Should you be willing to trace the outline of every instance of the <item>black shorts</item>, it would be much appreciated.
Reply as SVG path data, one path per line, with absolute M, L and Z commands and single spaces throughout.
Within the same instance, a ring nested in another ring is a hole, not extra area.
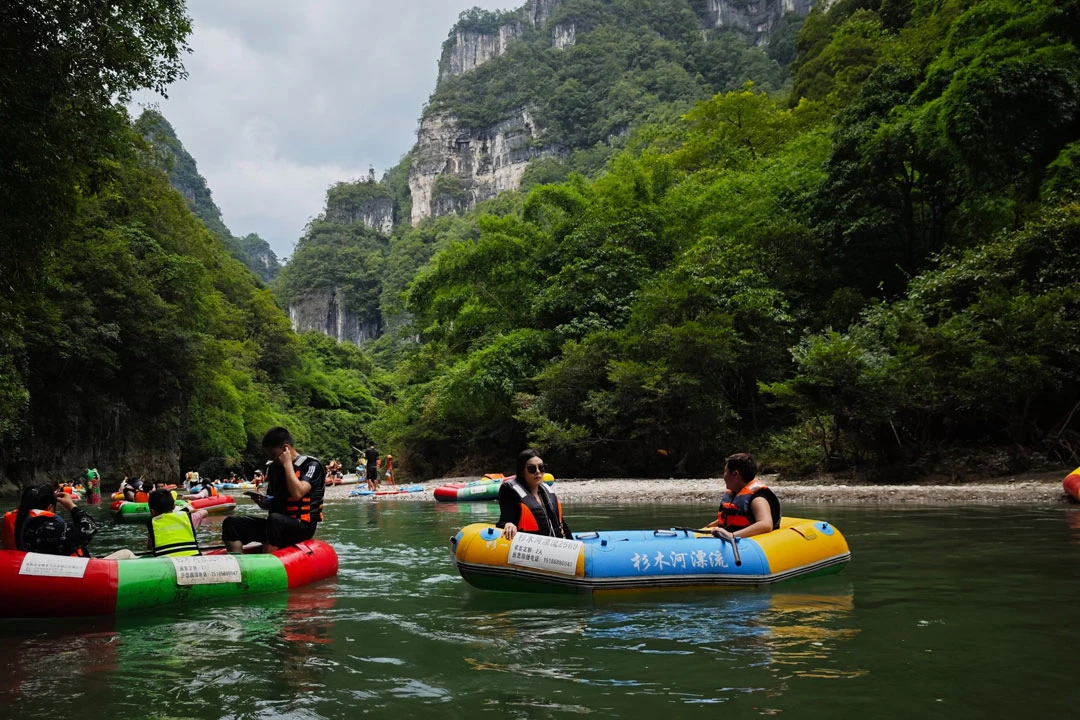
M 313 538 L 317 528 L 317 523 L 306 523 L 283 514 L 273 513 L 266 518 L 243 516 L 230 516 L 225 519 L 222 526 L 222 538 L 224 542 L 239 541 L 244 543 L 259 542 L 265 545 L 271 545 L 280 548 Z
M 378 481 L 378 467 L 374 465 L 369 465 L 366 469 L 367 479 Z

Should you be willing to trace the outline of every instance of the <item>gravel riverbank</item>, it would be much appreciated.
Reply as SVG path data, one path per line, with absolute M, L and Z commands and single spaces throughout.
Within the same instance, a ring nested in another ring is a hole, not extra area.
M 782 501 L 793 503 L 870 504 L 1061 504 L 1070 502 L 1061 485 L 1067 471 L 973 483 L 953 484 L 871 485 L 826 478 L 788 481 L 777 475 L 761 475 L 762 479 L 775 491 Z M 721 478 L 691 479 L 648 479 L 606 478 L 602 479 L 557 479 L 554 488 L 562 501 L 591 503 L 700 502 L 716 503 L 724 489 Z M 392 502 L 434 502 L 432 490 L 439 485 L 456 481 L 471 481 L 478 478 L 443 478 L 422 483 L 425 492 L 362 499 Z M 327 487 L 326 499 L 345 498 L 357 485 Z

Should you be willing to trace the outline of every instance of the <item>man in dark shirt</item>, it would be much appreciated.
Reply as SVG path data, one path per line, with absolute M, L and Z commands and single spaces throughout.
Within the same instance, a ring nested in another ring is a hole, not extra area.
M 372 442 L 364 453 L 366 461 L 366 473 L 368 486 L 370 490 L 377 490 L 379 485 L 378 472 L 379 452 L 375 447 Z
M 246 542 L 262 542 L 266 553 L 312 538 L 321 519 L 325 482 L 325 469 L 317 459 L 301 455 L 294 449 L 292 435 L 283 427 L 274 427 L 264 435 L 262 445 L 269 459 L 266 472 L 268 495 L 256 497 L 256 502 L 269 513 L 267 518 L 232 516 L 225 519 L 222 528 L 222 539 L 229 552 L 241 552 Z

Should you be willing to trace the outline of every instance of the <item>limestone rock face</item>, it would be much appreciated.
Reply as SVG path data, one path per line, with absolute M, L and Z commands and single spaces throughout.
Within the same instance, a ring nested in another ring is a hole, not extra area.
M 360 204 L 350 203 L 327 204 L 326 217 L 328 221 L 346 224 L 359 222 L 372 229 L 385 235 L 389 235 L 393 228 L 393 201 L 391 197 L 379 197 L 366 200 Z
M 773 26 L 787 13 L 794 13 L 804 17 L 815 4 L 815 0 L 707 0 L 702 17 L 702 24 L 707 29 L 720 29 L 735 30 L 747 35 L 752 42 L 760 47 L 766 44 Z
M 303 299 L 289 306 L 289 314 L 293 329 L 298 333 L 314 330 L 335 338 L 340 342 L 350 342 L 358 345 L 363 341 L 377 338 L 381 333 L 380 323 L 376 321 L 364 321 L 348 310 L 340 299 L 338 289 L 332 287 L 314 290 L 308 293 Z
M 574 45 L 576 38 L 576 25 L 572 22 L 557 23 L 552 30 L 552 46 L 558 49 L 564 49 Z
M 440 80 L 444 80 L 467 72 L 504 53 L 510 43 L 521 34 L 522 29 L 519 23 L 500 26 L 496 34 L 491 34 L 457 30 L 451 50 L 440 64 Z
M 412 223 L 416 224 L 426 217 L 437 216 L 470 208 L 477 202 L 493 197 L 502 191 L 516 189 L 529 162 L 537 157 L 564 154 L 564 148 L 537 143 L 537 127 L 527 108 L 522 108 L 500 122 L 488 127 L 473 129 L 460 127 L 456 119 L 450 116 L 435 114 L 422 119 L 409 176 L 409 186 L 412 199 Z
M 465 73 L 505 53 L 512 42 L 521 37 L 532 28 L 543 29 L 554 11 L 564 0 L 531 0 L 496 29 L 480 30 L 458 27 L 453 32 L 453 38 L 445 43 L 439 66 L 439 81 L 445 80 Z M 570 46 L 573 41 L 571 30 Z
M 541 28 L 545 27 L 554 10 L 562 4 L 563 0 L 531 0 L 526 6 L 526 11 L 534 28 Z

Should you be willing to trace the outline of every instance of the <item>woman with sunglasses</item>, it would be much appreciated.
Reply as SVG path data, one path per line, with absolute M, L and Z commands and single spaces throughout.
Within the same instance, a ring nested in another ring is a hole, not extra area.
M 500 516 L 496 526 L 503 529 L 503 537 L 511 541 L 518 531 L 572 539 L 571 531 L 563 518 L 562 505 L 554 493 L 544 483 L 544 463 L 538 452 L 529 448 L 518 456 L 515 477 L 504 481 L 499 490 L 498 497 Z

